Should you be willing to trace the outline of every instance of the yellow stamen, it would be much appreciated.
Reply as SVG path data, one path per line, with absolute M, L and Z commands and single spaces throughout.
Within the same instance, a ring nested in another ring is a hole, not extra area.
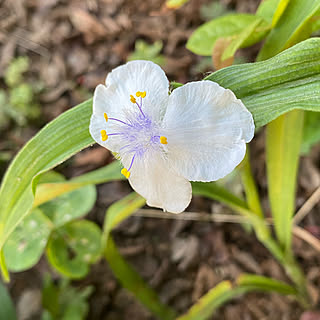
M 104 117 L 106 122 L 108 122 L 108 117 L 106 113 L 104 113 Z
M 129 178 L 131 173 L 125 168 L 124 167 L 121 171 L 121 175 L 122 174 L 128 179 Z
M 146 95 L 146 91 L 142 92 L 138 91 L 136 93 L 137 98 L 138 97 L 144 98 Z
M 108 134 L 107 136 L 106 130 L 101 130 L 101 137 L 102 141 L 106 141 L 108 138 Z
M 163 144 L 167 144 L 167 138 L 163 136 L 160 136 L 160 143 Z
M 130 100 L 132 103 L 136 103 L 136 100 L 133 95 L 130 95 Z

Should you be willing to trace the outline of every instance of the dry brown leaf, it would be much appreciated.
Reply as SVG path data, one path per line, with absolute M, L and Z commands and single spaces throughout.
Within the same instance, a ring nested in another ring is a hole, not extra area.
M 98 21 L 98 19 L 84 10 L 79 8 L 71 8 L 69 15 L 72 23 L 77 30 L 84 34 L 84 36 L 86 43 L 90 44 L 97 40 L 102 38 L 106 36 L 107 31 L 103 24 Z
M 221 69 L 228 66 L 231 66 L 234 60 L 234 57 L 232 57 L 222 61 L 221 59 L 224 51 L 229 45 L 231 41 L 230 39 L 224 38 L 219 38 L 215 43 L 212 54 L 212 59 L 214 67 L 217 70 Z

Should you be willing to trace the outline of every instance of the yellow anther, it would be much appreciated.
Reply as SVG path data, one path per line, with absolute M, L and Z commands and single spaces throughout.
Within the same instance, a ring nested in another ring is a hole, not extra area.
M 146 95 L 146 91 L 142 92 L 138 91 L 136 93 L 137 98 L 138 97 L 144 98 Z
M 136 103 L 136 100 L 134 96 L 132 95 L 130 95 L 130 100 L 132 103 Z
M 160 143 L 163 144 L 167 144 L 167 138 L 163 136 L 160 136 Z
M 102 141 L 106 141 L 108 138 L 108 134 L 107 136 L 106 130 L 101 130 L 101 137 Z
M 104 113 L 104 117 L 106 122 L 108 122 L 108 117 L 106 113 Z
M 121 175 L 122 174 L 128 179 L 129 178 L 131 173 L 125 168 L 124 167 L 121 171 Z

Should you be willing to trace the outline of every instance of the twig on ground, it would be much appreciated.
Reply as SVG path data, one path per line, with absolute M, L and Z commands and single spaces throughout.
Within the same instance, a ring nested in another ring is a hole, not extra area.
M 308 231 L 298 226 L 294 226 L 293 229 L 293 234 L 303 240 L 309 244 L 315 249 L 320 252 L 320 240 L 318 239 L 314 236 Z
M 312 209 L 320 200 L 320 185 L 306 201 L 303 205 L 297 212 L 294 217 L 294 224 L 298 225 Z

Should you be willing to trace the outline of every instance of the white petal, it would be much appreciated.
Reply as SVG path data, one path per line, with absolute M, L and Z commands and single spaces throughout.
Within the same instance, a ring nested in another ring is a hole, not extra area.
M 113 133 L 117 131 L 117 123 L 110 121 L 106 122 L 104 115 L 105 112 L 109 117 L 117 106 L 115 102 L 116 97 L 114 93 L 111 89 L 107 89 L 105 86 L 100 84 L 96 88 L 94 93 L 93 102 L 93 113 L 91 117 L 89 129 L 91 135 L 95 141 L 104 147 L 114 152 L 118 152 L 120 145 L 118 144 L 119 140 L 118 137 L 114 136 L 107 139 L 107 141 L 102 141 L 101 130 L 106 130 L 107 134 Z
M 211 81 L 202 81 L 189 83 L 174 90 L 169 99 L 168 107 L 163 122 L 163 127 L 168 140 L 167 149 L 168 160 L 175 171 L 191 181 L 214 181 L 223 177 L 232 171 L 242 160 L 245 154 L 245 142 L 249 142 L 253 138 L 254 132 L 254 124 L 252 116 L 240 100 L 236 98 L 232 91 L 223 88 Z
M 105 112 L 109 118 L 114 118 L 126 122 L 128 116 L 141 113 L 138 106 L 130 101 L 130 95 L 135 96 L 136 91 L 146 91 L 146 97 L 142 99 L 142 110 L 155 121 L 161 120 L 165 112 L 168 100 L 169 83 L 163 70 L 157 65 L 149 61 L 133 61 L 116 68 L 106 77 L 106 86 L 102 85 L 98 85 L 94 93 L 93 104 L 93 113 L 90 124 L 90 133 L 96 142 L 114 152 L 118 152 L 121 147 L 121 141 L 119 136 L 110 136 L 106 141 L 102 141 L 101 134 L 101 130 L 106 130 L 107 135 L 122 132 L 124 124 L 110 119 L 107 123 L 104 117 Z M 139 104 L 141 98 L 136 98 Z
M 138 159 L 134 162 L 129 180 L 132 188 L 146 199 L 149 206 L 161 208 L 165 211 L 176 213 L 184 211 L 191 201 L 192 191 L 190 182 L 170 169 L 166 160 L 162 157 L 161 153 L 154 153 L 142 159 Z
M 118 98 L 118 102 L 115 107 L 117 112 L 114 117 L 119 116 L 119 109 L 123 108 L 127 108 L 131 109 L 136 106 L 130 102 L 130 95 L 134 95 L 138 91 L 146 91 L 146 96 L 142 102 L 143 106 L 142 109 L 148 113 L 154 120 L 156 120 L 162 117 L 165 111 L 167 105 L 169 88 L 169 82 L 163 70 L 156 64 L 150 61 L 136 60 L 138 61 L 132 61 L 116 68 L 107 76 L 106 81 L 107 88 L 113 91 Z M 140 97 L 136 99 L 140 102 Z

